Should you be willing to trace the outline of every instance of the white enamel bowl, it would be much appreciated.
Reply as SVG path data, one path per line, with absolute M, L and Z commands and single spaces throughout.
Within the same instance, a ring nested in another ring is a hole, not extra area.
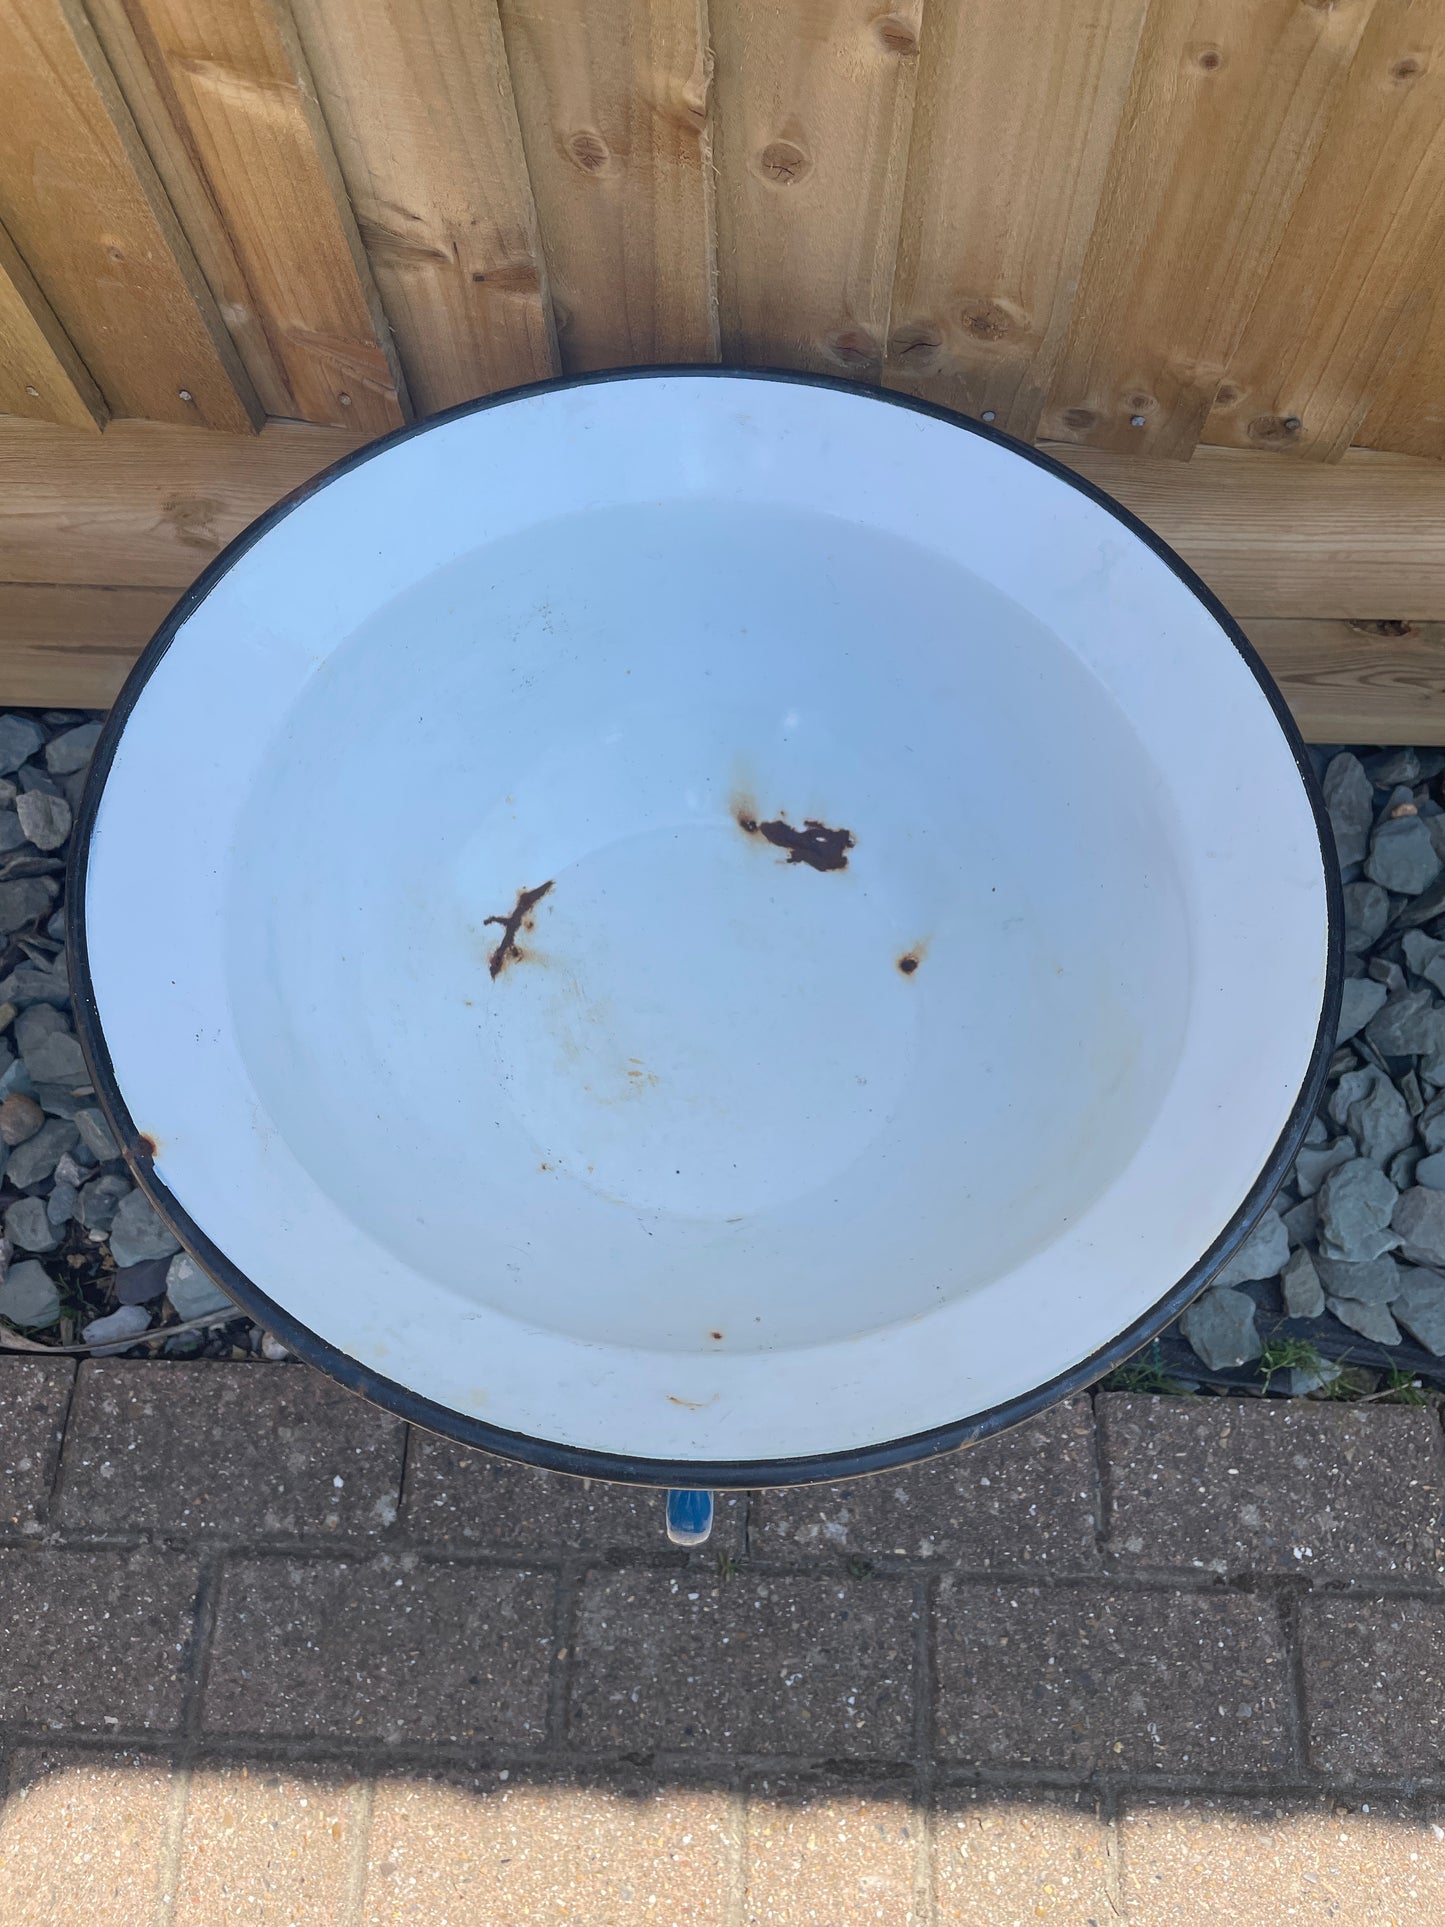
M 977 1437 L 1091 1379 L 1157 1329 L 1239 1243 L 1289 1164 L 1324 1072 L 1338 994 L 1330 880 L 1313 777 L 1277 694 L 1225 615 L 1164 545 L 1061 468 L 974 425 L 838 383 L 707 370 L 559 382 L 465 410 L 378 444 L 258 523 L 220 558 L 155 639 L 114 713 L 93 774 L 75 876 L 77 1008 L 101 1097 L 145 1187 L 200 1261 L 287 1343 L 382 1403 L 458 1437 L 561 1468 L 656 1482 L 785 1480 L 869 1470 Z

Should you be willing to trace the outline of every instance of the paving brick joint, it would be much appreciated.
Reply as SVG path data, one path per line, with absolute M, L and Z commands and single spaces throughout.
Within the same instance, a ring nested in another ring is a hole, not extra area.
M 235 1920 L 341 1923 L 599 1920 L 754 1922 L 1297 1919 L 1440 1922 L 1445 1915 L 1445 1445 L 1434 1409 L 1097 1394 L 961 1454 L 852 1485 L 728 1496 L 713 1544 L 683 1555 L 664 1540 L 660 1495 L 534 1473 L 410 1430 L 298 1365 L 0 1359 L 0 1602 L 8 1660 L 0 1681 L 0 1921 L 180 1927 Z

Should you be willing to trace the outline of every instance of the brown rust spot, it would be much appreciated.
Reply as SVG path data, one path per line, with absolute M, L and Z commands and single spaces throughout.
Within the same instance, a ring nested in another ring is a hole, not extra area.
M 503 933 L 489 960 L 490 975 L 495 980 L 509 961 L 522 958 L 523 954 L 517 942 L 517 936 L 535 906 L 553 888 L 553 879 L 529 890 L 522 890 L 512 911 L 507 916 L 495 915 L 484 918 L 484 925 L 500 925 Z
M 906 954 L 898 959 L 898 968 L 904 975 L 911 975 L 918 969 L 920 960 L 916 955 Z
M 709 1332 L 709 1337 L 714 1341 L 721 1341 L 725 1335 L 721 1331 L 713 1330 Z
M 806 819 L 801 830 L 780 819 L 768 822 L 759 821 L 755 816 L 739 813 L 737 820 L 741 829 L 748 835 L 760 835 L 771 844 L 787 851 L 789 864 L 803 863 L 821 872 L 842 870 L 847 867 L 847 852 L 856 845 L 852 832 L 842 828 L 830 828 L 813 819 Z
M 715 1393 L 705 1400 L 693 1400 L 670 1394 L 666 1395 L 668 1401 L 686 1409 L 701 1410 L 716 1401 L 718 1394 Z
M 159 1144 L 156 1138 L 151 1134 L 142 1132 L 137 1134 L 133 1147 L 134 1153 L 153 1162 L 159 1154 Z

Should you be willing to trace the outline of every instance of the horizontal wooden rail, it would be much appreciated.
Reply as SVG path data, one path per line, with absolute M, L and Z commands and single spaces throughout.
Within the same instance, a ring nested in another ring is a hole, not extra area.
M 1141 517 L 1181 552 L 1240 619 L 1280 681 L 1307 734 L 1317 740 L 1445 742 L 1445 465 L 1354 450 L 1338 465 L 1299 464 L 1286 457 L 1201 446 L 1189 463 L 1149 462 L 1092 450 L 1055 450 Z M 257 437 L 225 436 L 150 423 L 119 421 L 98 437 L 13 418 L 0 423 L 0 704 L 103 705 L 113 698 L 130 664 L 180 589 L 256 515 L 362 442 L 345 431 L 273 421 Z

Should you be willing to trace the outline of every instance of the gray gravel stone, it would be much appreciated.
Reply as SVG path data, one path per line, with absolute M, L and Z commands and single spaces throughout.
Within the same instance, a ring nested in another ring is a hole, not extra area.
M 1276 1209 L 1270 1208 L 1265 1212 L 1245 1243 L 1213 1281 L 1215 1288 L 1228 1287 L 1247 1282 L 1272 1278 L 1279 1275 L 1289 1257 L 1288 1235 Z
M 91 1320 L 82 1327 L 82 1336 L 85 1341 L 95 1347 L 95 1356 L 104 1356 L 123 1350 L 148 1328 L 151 1321 L 151 1314 L 140 1305 L 126 1303 L 110 1314 Z
M 40 1004 L 68 1007 L 70 1000 L 68 974 L 62 957 L 52 969 L 30 964 L 22 965 L 0 981 L 0 1001 L 9 1002 L 22 1010 Z
M 1427 1266 L 1445 1265 L 1445 1193 L 1425 1186 L 1415 1186 L 1399 1196 L 1392 1218 L 1393 1229 L 1399 1234 L 1401 1256 L 1413 1263 Z
M 1445 1356 L 1445 1277 L 1430 1269 L 1413 1269 L 1403 1272 L 1403 1290 L 1390 1306 L 1394 1317 L 1428 1350 L 1438 1356 Z
M 1326 1256 L 1354 1263 L 1368 1262 L 1395 1248 L 1400 1238 L 1389 1228 L 1400 1195 L 1379 1167 L 1365 1159 L 1355 1159 L 1330 1173 L 1317 1195 L 1322 1251 Z
M 1358 881 L 1346 886 L 1343 892 L 1345 924 L 1344 941 L 1347 952 L 1359 953 L 1368 949 L 1383 933 L 1390 918 L 1390 903 L 1386 891 L 1374 882 Z
M 60 1031 L 40 1041 L 24 1058 L 27 1070 L 36 1085 L 58 1085 L 64 1088 L 89 1086 L 89 1075 L 78 1039 Z
M 12 1150 L 7 1170 L 8 1179 L 17 1189 L 28 1190 L 52 1177 L 59 1160 L 77 1141 L 78 1134 L 74 1125 L 57 1118 L 50 1118 L 39 1132 Z
M 1294 1169 L 1295 1184 L 1304 1198 L 1313 1197 L 1331 1172 L 1354 1160 L 1358 1154 L 1353 1140 L 1346 1135 L 1319 1147 L 1305 1146 L 1298 1155 Z
M 45 757 L 46 765 L 53 775 L 62 776 L 83 770 L 89 762 L 103 726 L 100 722 L 86 722 L 57 736 L 46 746 Z
M 0 1102 L 0 1141 L 12 1148 L 37 1134 L 45 1122 L 45 1113 L 33 1096 L 25 1092 L 13 1091 Z
M 0 808 L 0 855 L 5 855 L 23 845 L 27 840 L 16 810 L 12 807 Z
M 156 1214 L 148 1201 L 139 1190 L 134 1190 L 118 1207 L 110 1228 L 110 1247 L 118 1268 L 125 1268 L 149 1259 L 166 1257 L 180 1249 L 178 1241 Z
M 72 826 L 72 815 L 68 802 L 62 797 L 51 796 L 38 789 L 20 795 L 16 806 L 18 819 L 27 839 L 38 848 L 46 852 L 60 849 L 69 837 Z
M 235 1309 L 234 1301 L 201 1270 L 187 1254 L 181 1253 L 171 1260 L 166 1280 L 167 1295 L 179 1318 L 183 1320 L 205 1316 L 213 1312 Z
M 9 936 L 19 931 L 49 910 L 56 897 L 56 886 L 49 877 L 30 877 L 0 883 L 0 933 Z
M 1293 1253 L 1281 1276 L 1281 1284 L 1286 1316 L 1312 1319 L 1323 1314 L 1325 1301 L 1314 1262 L 1307 1250 L 1300 1249 Z
M 0 714 L 0 774 L 8 775 L 21 767 L 44 744 L 44 733 L 37 724 L 28 718 L 9 713 Z
M 1445 1095 L 1435 1099 L 1425 1108 L 1418 1122 L 1419 1135 L 1427 1151 L 1432 1152 L 1445 1150 Z
M 1413 747 L 1406 747 L 1383 751 L 1364 760 L 1362 769 L 1373 786 L 1378 789 L 1393 789 L 1398 785 L 1412 786 L 1420 780 L 1422 771 L 1420 759 Z
M 1291 1248 L 1313 1244 L 1317 1235 L 1317 1205 L 1314 1197 L 1308 1197 L 1281 1214 Z
M 101 1111 L 97 1107 L 91 1106 L 77 1111 L 74 1121 L 79 1132 L 80 1139 L 98 1162 L 110 1162 L 120 1157 L 120 1150 Z
M 1411 1145 L 1398 1153 L 1387 1163 L 1386 1172 L 1390 1182 L 1398 1190 L 1408 1189 L 1415 1180 L 1415 1173 L 1423 1155 L 1419 1145 Z
M 61 1181 L 54 1184 L 46 1199 L 47 1214 L 52 1225 L 62 1227 L 72 1219 L 78 1199 L 78 1187 L 72 1182 Z
M 1330 1311 L 1344 1324 L 1367 1338 L 1386 1345 L 1394 1345 L 1400 1342 L 1401 1334 L 1389 1309 L 1381 1304 L 1365 1301 L 1329 1297 L 1328 1302 Z
M 1315 1116 L 1308 1125 L 1304 1141 L 1308 1147 L 1317 1148 L 1327 1143 L 1329 1139 L 1329 1131 L 1322 1118 Z
M 12 1264 L 0 1289 L 0 1317 L 15 1326 L 26 1329 L 45 1327 L 55 1322 L 60 1313 L 60 1300 L 57 1288 L 47 1272 L 34 1259 Z
M 1407 1104 L 1384 1072 L 1372 1066 L 1342 1075 L 1328 1108 L 1334 1122 L 1348 1126 L 1360 1155 L 1382 1165 L 1414 1141 L 1415 1129 Z
M 1367 1025 L 1364 1033 L 1368 1041 L 1385 1056 L 1416 1055 L 1434 1055 L 1445 1048 L 1445 1009 L 1429 988 L 1396 991 Z
M 133 1188 L 128 1178 L 119 1174 L 105 1173 L 88 1182 L 81 1191 L 77 1208 L 77 1219 L 87 1231 L 102 1233 L 109 1231 L 120 1203 L 131 1194 Z
M 1183 1335 L 1206 1365 L 1214 1370 L 1233 1369 L 1261 1356 L 1262 1344 L 1255 1322 L 1255 1302 L 1249 1295 L 1233 1289 L 1216 1285 L 1207 1290 L 1186 1309 L 1180 1322 Z
M 1319 1255 L 1315 1260 L 1317 1272 L 1325 1290 L 1330 1296 L 1374 1303 L 1389 1303 L 1401 1289 L 1400 1269 L 1393 1257 L 1386 1255 L 1367 1263 L 1353 1264 Z
M 60 1241 L 60 1232 L 49 1221 L 45 1200 L 37 1196 L 20 1198 L 8 1207 L 4 1216 L 5 1234 L 15 1248 L 42 1253 L 53 1250 Z
M 1344 1043 L 1354 1036 L 1374 1018 L 1386 1001 L 1387 992 L 1383 984 L 1366 977 L 1346 979 L 1343 988 L 1340 1023 L 1336 1035 L 1336 1044 Z
M 1413 1183 L 1437 1190 L 1445 1191 L 1445 1153 L 1434 1153 L 1420 1159 L 1415 1165 L 1412 1175 Z M 1406 1189 L 1409 1185 L 1403 1185 L 1399 1188 Z
M 1365 876 L 1390 891 L 1409 896 L 1421 894 L 1441 876 L 1442 864 L 1426 826 L 1417 815 L 1388 818 L 1375 829 L 1365 867 Z
M 1360 762 L 1353 754 L 1342 752 L 1333 758 L 1326 769 L 1323 780 L 1323 790 L 1341 866 L 1364 860 L 1374 817 L 1373 788 Z
M 1375 955 L 1370 958 L 1368 966 L 1368 977 L 1383 986 L 1389 995 L 1408 988 L 1405 973 L 1399 964 L 1386 956 Z
M 1423 979 L 1438 991 L 1445 993 L 1445 941 L 1431 937 L 1421 930 L 1409 930 L 1404 935 L 1402 945 L 1408 969 L 1416 976 Z M 1434 820 L 1445 824 L 1445 814 Z
M 176 1260 L 159 1258 L 119 1270 L 113 1276 L 112 1287 L 117 1301 L 125 1306 L 151 1303 L 167 1291 L 167 1270 Z

